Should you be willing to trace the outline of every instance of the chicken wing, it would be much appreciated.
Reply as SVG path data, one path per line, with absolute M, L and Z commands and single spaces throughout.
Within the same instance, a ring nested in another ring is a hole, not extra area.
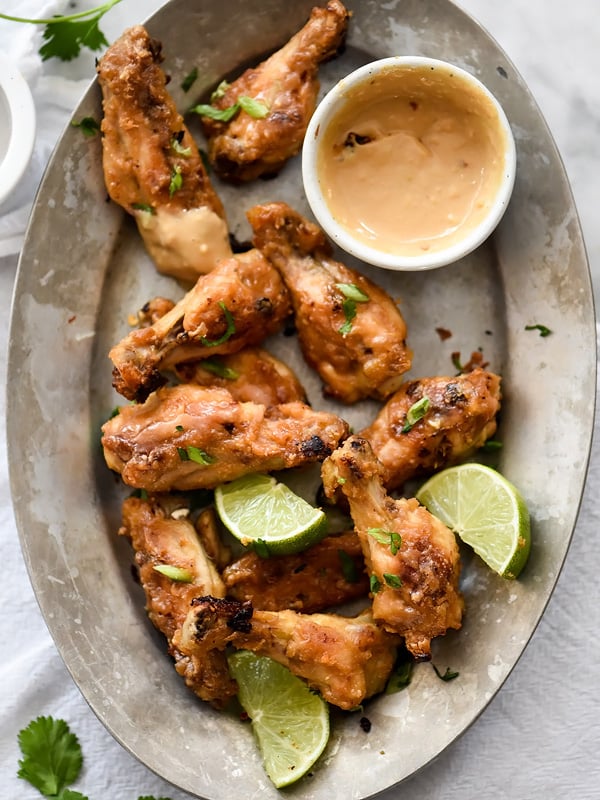
M 195 285 L 175 306 L 149 326 L 133 330 L 111 349 L 109 356 L 113 363 L 113 387 L 129 400 L 143 401 L 152 391 L 166 382 L 160 370 L 167 370 L 182 362 L 236 352 L 247 346 L 257 344 L 278 329 L 291 310 L 289 295 L 278 273 L 256 249 L 221 261 L 212 272 L 199 278 Z
M 204 386 L 214 386 L 227 389 L 236 401 L 260 403 L 266 406 L 297 401 L 306 402 L 306 394 L 297 377 L 289 367 L 262 348 L 245 348 L 237 353 L 181 364 L 174 369 L 178 377 L 183 383 L 194 383 Z
M 297 402 L 268 407 L 259 404 L 236 402 L 226 390 L 184 384 L 170 388 L 163 387 L 149 397 L 145 403 L 126 406 L 103 426 L 102 446 L 108 466 L 121 474 L 126 484 L 152 492 L 206 488 L 211 488 L 246 474 L 283 469 L 321 461 L 335 449 L 348 432 L 348 424 L 333 414 L 315 411 L 304 404 Z
M 383 690 L 394 665 L 398 638 L 375 625 L 369 610 L 353 618 L 330 614 L 300 614 L 290 610 L 274 611 L 254 610 L 251 604 L 208 597 L 194 599 L 186 621 L 176 636 L 177 647 L 183 652 L 203 658 L 206 652 L 215 649 L 224 649 L 228 643 L 239 649 L 249 650 L 275 660 L 303 679 L 327 701 L 345 710 L 353 709 L 369 697 Z
M 337 605 L 369 595 L 369 584 L 359 539 L 352 530 L 338 535 L 328 536 L 317 544 L 298 554 L 287 556 L 271 556 L 267 560 L 250 551 L 224 568 L 222 576 L 226 587 L 227 595 L 241 601 L 249 601 L 258 609 L 276 611 L 288 608 L 306 613 L 320 612 Z
M 305 359 L 319 374 L 325 385 L 325 393 L 346 404 L 368 397 L 383 399 L 400 387 L 402 374 L 411 367 L 411 354 L 406 344 L 406 325 L 394 301 L 377 285 L 357 272 L 334 260 L 331 255 L 331 248 L 322 231 L 284 203 L 272 203 L 253 207 L 247 214 L 254 231 L 254 244 L 280 271 L 291 295 L 300 345 Z
M 385 486 L 389 490 L 399 487 L 410 478 L 445 467 L 467 457 L 496 432 L 496 415 L 500 408 L 500 377 L 482 369 L 475 369 L 469 373 L 451 377 L 433 377 L 406 382 L 387 402 L 371 425 L 358 434 L 368 441 L 382 465 Z M 423 416 L 412 424 L 407 423 L 407 413 L 417 403 L 422 402 L 426 398 Z
M 334 56 L 342 44 L 347 26 L 348 14 L 340 0 L 330 0 L 324 8 L 314 8 L 307 23 L 286 45 L 257 67 L 246 71 L 223 92 L 221 97 L 214 99 L 214 106 L 223 109 L 233 106 L 241 95 L 262 102 L 268 111 L 263 118 L 255 118 L 242 110 L 228 122 L 217 121 L 205 116 L 201 119 L 208 142 L 208 155 L 216 171 L 221 177 L 234 182 L 250 181 L 264 174 L 276 174 L 287 160 L 300 151 L 309 120 L 315 108 L 319 86 L 317 75 L 320 63 Z
M 103 96 L 102 146 L 105 183 L 110 197 L 134 217 L 143 240 L 159 271 L 191 284 L 201 274 L 211 270 L 218 259 L 231 255 L 224 209 L 209 179 L 197 147 L 166 88 L 166 77 L 161 67 L 161 45 L 139 25 L 125 31 L 98 62 L 97 73 Z
M 371 580 L 374 619 L 389 631 L 403 636 L 408 650 L 418 659 L 429 659 L 431 639 L 461 625 L 463 601 L 458 588 L 460 565 L 458 547 L 453 533 L 414 499 L 395 500 L 387 495 L 383 486 L 383 470 L 367 441 L 353 435 L 322 464 L 322 475 L 326 494 L 331 498 L 340 489 L 348 500 Z
M 133 546 L 141 584 L 146 596 L 146 609 L 151 622 L 167 639 L 170 653 L 175 661 L 175 668 L 185 679 L 187 685 L 202 699 L 220 708 L 236 693 L 237 687 L 229 673 L 224 653 L 216 650 L 204 654 L 202 658 L 182 653 L 173 643 L 173 636 L 186 620 L 193 598 L 209 593 L 218 597 L 224 597 L 225 587 L 213 563 L 207 556 L 194 527 L 188 518 L 177 512 L 186 511 L 173 499 L 164 496 L 144 500 L 132 497 L 123 502 L 121 535 L 129 537 Z M 176 580 L 155 569 L 167 566 L 181 570 L 185 580 Z

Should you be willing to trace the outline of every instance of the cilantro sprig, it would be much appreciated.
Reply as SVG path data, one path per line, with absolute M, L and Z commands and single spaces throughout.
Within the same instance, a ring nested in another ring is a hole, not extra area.
M 83 762 L 82 750 L 78 739 L 64 720 L 46 716 L 40 716 L 30 722 L 28 726 L 19 732 L 18 741 L 23 757 L 19 762 L 18 777 L 28 782 L 39 791 L 42 796 L 59 800 L 89 800 L 88 796 L 68 787 L 79 777 Z M 156 798 L 152 796 L 139 796 L 137 800 L 171 800 L 166 797 Z
M 39 52 L 43 61 L 55 57 L 65 61 L 69 61 L 77 57 L 84 47 L 96 52 L 109 44 L 99 26 L 100 19 L 113 7 L 122 0 L 108 0 L 104 3 L 92 9 L 68 15 L 56 16 L 50 18 L 40 19 L 26 18 L 0 13 L 0 18 L 10 21 L 44 25 L 43 38 L 45 43 L 40 47 Z
M 269 112 L 269 108 L 264 102 L 248 96 L 240 95 L 235 103 L 223 109 L 214 106 L 210 104 L 199 104 L 190 108 L 190 113 L 196 113 L 214 120 L 224 122 L 228 122 L 241 111 L 245 112 L 254 119 L 261 119 L 266 117 Z

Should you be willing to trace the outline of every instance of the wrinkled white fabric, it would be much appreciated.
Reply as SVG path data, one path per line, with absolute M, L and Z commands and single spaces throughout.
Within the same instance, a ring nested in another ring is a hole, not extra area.
M 595 447 L 579 519 L 567 562 L 540 626 L 516 668 L 482 717 L 432 764 L 399 787 L 380 796 L 384 800 L 524 800 L 570 798 L 589 800 L 600 797 L 600 636 L 600 608 L 598 601 L 600 506 L 600 459 Z M 174 800 L 190 800 L 189 796 L 171 787 L 140 764 L 110 736 L 87 706 L 59 657 L 36 604 L 19 546 L 9 492 L 4 426 L 0 431 L 0 536 L 2 575 L 0 582 L 0 800 L 39 800 L 38 792 L 17 777 L 18 731 L 39 714 L 64 718 L 81 740 L 85 762 L 76 788 L 92 800 L 135 800 L 144 794 Z M 461 6 L 484 21 L 524 74 L 550 120 L 567 163 L 574 165 L 575 188 L 583 220 L 597 218 L 595 178 L 600 107 L 597 84 L 600 27 L 595 0 L 579 0 L 567 8 L 558 0 L 509 0 L 495 5 L 486 0 L 462 0 Z M 38 114 L 37 136 L 32 164 L 17 191 L 0 212 L 0 381 L 6 385 L 6 354 L 11 296 L 17 258 L 35 191 L 52 149 L 94 71 L 94 56 L 88 52 L 66 65 L 54 60 L 42 64 L 37 52 L 41 41 L 41 29 L 0 20 L 0 51 L 17 63 L 32 89 Z M 140 22 L 160 5 L 160 0 L 122 0 L 100 25 L 110 41 L 129 24 Z M 2 12 L 41 18 L 75 6 L 67 0 L 2 0 Z M 600 286 L 597 228 L 589 228 L 594 281 Z M 94 0 L 80 0 L 75 11 L 95 5 Z M 402 741 L 389 743 L 402 759 Z M 5 416 L 5 395 L 0 392 L 0 415 Z

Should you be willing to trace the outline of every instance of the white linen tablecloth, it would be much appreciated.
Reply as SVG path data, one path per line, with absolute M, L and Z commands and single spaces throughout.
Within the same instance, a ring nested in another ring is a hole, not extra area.
M 576 532 L 563 573 L 537 632 L 510 677 L 481 718 L 431 765 L 384 797 L 388 799 L 439 800 L 562 798 L 585 800 L 600 797 L 600 610 L 598 599 L 600 508 L 600 460 L 595 448 Z M 76 788 L 93 800 L 134 800 L 142 795 L 184 800 L 188 797 L 148 771 L 115 742 L 91 712 L 61 662 L 34 599 L 19 548 L 8 484 L 4 427 L 0 438 L 0 536 L 3 570 L 0 586 L 0 800 L 33 800 L 41 795 L 16 777 L 19 754 L 16 734 L 34 717 L 45 714 L 64 718 L 81 740 L 85 765 Z M 500 43 L 528 83 L 547 118 L 566 163 L 583 224 L 597 296 L 600 289 L 600 229 L 594 225 L 597 208 L 595 197 L 600 129 L 600 91 L 598 87 L 600 25 L 596 0 L 574 0 L 569 5 L 557 0 L 509 0 L 497 4 L 483 0 L 463 0 L 458 4 L 481 21 Z M 57 138 L 93 73 L 93 55 L 88 53 L 65 65 L 55 60 L 42 64 L 37 53 L 41 32 L 37 27 L 0 21 L 0 51 L 18 64 L 33 90 L 38 116 L 37 140 L 31 167 L 16 193 L 0 212 L 0 381 L 6 385 L 6 351 L 11 297 L 17 258 L 34 192 Z M 100 24 L 110 41 L 128 25 L 141 21 L 161 4 L 159 0 L 123 0 Z M 22 16 L 40 17 L 62 12 L 76 4 L 58 0 L 7 0 L 0 10 Z M 0 394 L 0 410 L 4 416 L 5 398 Z M 85 0 L 75 10 L 95 5 Z M 396 743 L 401 758 L 402 742 Z

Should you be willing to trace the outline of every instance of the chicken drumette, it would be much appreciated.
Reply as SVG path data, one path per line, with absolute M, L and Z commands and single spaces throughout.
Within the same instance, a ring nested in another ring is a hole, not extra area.
M 204 654 L 202 658 L 180 651 L 173 643 L 174 636 L 186 620 L 193 598 L 209 594 L 219 597 L 225 596 L 225 587 L 196 530 L 185 514 L 186 509 L 177 499 L 164 496 L 145 499 L 131 497 L 124 501 L 122 513 L 122 526 L 118 532 L 130 539 L 135 552 L 135 561 L 138 568 L 140 581 L 146 595 L 146 610 L 151 621 L 165 636 L 178 673 L 183 676 L 187 685 L 201 698 L 220 708 L 236 693 L 237 686 L 229 674 L 225 654 L 217 650 Z M 177 569 L 178 580 L 158 570 L 165 568 Z
M 286 45 L 257 67 L 249 69 L 238 78 L 213 102 L 218 109 L 224 109 L 234 105 L 240 96 L 250 97 L 264 105 L 266 112 L 264 117 L 256 118 L 241 110 L 232 120 L 225 122 L 203 117 L 203 128 L 208 140 L 208 155 L 217 173 L 225 179 L 236 182 L 249 181 L 261 175 L 277 173 L 286 161 L 300 150 L 308 123 L 316 105 L 318 89 L 318 68 L 320 63 L 334 56 L 342 44 L 347 26 L 348 14 L 340 0 L 330 0 L 324 8 L 314 8 L 307 23 Z
M 386 292 L 364 276 L 332 259 L 331 248 L 322 231 L 284 203 L 272 203 L 253 207 L 247 214 L 254 231 L 254 244 L 280 271 L 292 298 L 300 345 L 305 359 L 321 376 L 327 394 L 347 404 L 367 397 L 383 399 L 399 388 L 402 374 L 411 367 L 411 353 L 406 344 L 406 325 L 396 305 Z
M 368 440 L 375 454 L 383 466 L 383 480 L 388 490 L 400 487 L 404 482 L 416 476 L 437 470 L 466 458 L 496 432 L 496 416 L 500 408 L 500 377 L 479 368 L 468 373 L 452 377 L 432 377 L 406 382 L 387 402 L 371 425 L 360 432 L 360 436 Z M 409 421 L 409 410 L 420 403 L 422 410 L 413 424 Z
M 152 492 L 206 488 L 211 488 L 249 473 L 284 469 L 321 461 L 335 449 L 348 433 L 348 424 L 333 414 L 315 411 L 303 403 L 296 402 L 267 407 L 261 404 L 236 402 L 227 390 L 190 385 L 161 388 L 151 395 L 145 403 L 125 406 L 103 426 L 102 444 L 107 465 L 121 474 L 126 484 Z
M 257 344 L 278 329 L 291 310 L 289 295 L 279 274 L 256 249 L 222 260 L 212 272 L 199 278 L 194 287 L 175 305 L 151 325 L 133 330 L 111 349 L 109 356 L 113 363 L 113 385 L 117 391 L 128 399 L 142 401 L 156 388 L 166 382 L 160 370 L 167 370 L 182 362 L 235 352 L 247 346 Z
M 210 182 L 197 147 L 166 88 L 166 77 L 161 67 L 161 46 L 141 25 L 127 29 L 98 62 L 98 76 L 103 95 L 102 145 L 105 182 L 110 197 L 134 217 L 147 249 L 160 271 L 190 283 L 213 268 L 217 260 L 231 254 L 223 207 Z
M 387 495 L 383 486 L 383 471 L 368 442 L 353 435 L 323 463 L 322 472 L 325 493 L 332 498 L 340 490 L 349 501 L 350 509 L 362 546 L 368 572 L 371 576 L 374 619 L 387 630 L 403 636 L 408 650 L 418 659 L 429 659 L 431 639 L 461 625 L 463 601 L 458 589 L 460 564 L 458 547 L 453 533 L 414 499 L 394 499 Z
M 382 691 L 394 666 L 399 638 L 386 632 L 374 623 L 369 610 L 353 618 L 332 614 L 300 614 L 291 610 L 273 611 L 254 610 L 251 604 L 208 597 L 195 598 L 185 623 L 175 636 L 175 644 L 183 653 L 201 660 L 215 650 L 223 650 L 228 644 L 272 658 L 306 681 L 314 689 L 320 692 L 325 700 L 345 710 L 353 709 L 367 698 Z

